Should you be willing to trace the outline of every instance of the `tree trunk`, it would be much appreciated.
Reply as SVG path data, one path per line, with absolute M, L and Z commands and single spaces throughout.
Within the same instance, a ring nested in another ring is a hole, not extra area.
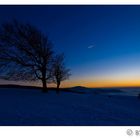
M 44 92 L 48 92 L 47 88 L 46 75 L 46 68 L 44 66 L 42 69 L 42 81 L 43 87 L 42 91 Z
M 42 86 L 43 84 L 42 91 L 44 92 L 48 92 L 47 87 L 46 79 L 42 79 Z
M 57 82 L 57 93 L 59 93 L 60 82 Z

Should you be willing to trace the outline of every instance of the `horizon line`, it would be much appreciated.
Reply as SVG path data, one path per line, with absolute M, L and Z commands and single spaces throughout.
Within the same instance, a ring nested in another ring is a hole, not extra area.
M 140 88 L 140 86 L 107 86 L 103 87 L 105 86 L 95 87 L 91 87 L 85 86 L 75 85 L 77 86 L 63 87 L 59 87 L 62 88 L 69 88 L 78 87 L 91 88 Z M 23 87 L 21 86 L 26 87 L 34 87 L 41 88 L 41 86 L 35 85 L 30 85 L 16 84 L 0 84 L 0 86 L 19 86 Z M 51 86 L 48 86 L 48 88 L 57 88 L 54 86 L 55 87 Z

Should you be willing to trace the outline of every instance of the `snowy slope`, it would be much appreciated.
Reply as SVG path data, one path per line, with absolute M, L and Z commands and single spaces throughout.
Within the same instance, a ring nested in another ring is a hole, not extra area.
M 38 89 L 24 89 L 8 88 L 10 89 L 4 88 L 0 88 L 0 125 L 140 125 L 140 100 L 135 96 L 122 96 L 102 94 L 78 94 L 70 92 L 62 92 L 58 95 L 53 91 L 49 91 L 49 93 L 43 93 Z

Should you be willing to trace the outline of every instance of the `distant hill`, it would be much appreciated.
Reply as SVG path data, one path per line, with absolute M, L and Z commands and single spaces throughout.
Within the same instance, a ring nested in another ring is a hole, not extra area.
M 105 94 L 116 93 L 120 93 L 124 92 L 122 89 L 118 88 L 90 88 L 82 86 L 74 86 L 76 87 L 67 88 L 66 90 L 70 92 L 80 93 L 84 93 L 82 94 L 86 93 L 101 94 Z
M 92 91 L 92 88 L 89 88 L 81 86 L 74 86 L 76 87 L 67 88 L 66 90 L 70 92 L 79 93 L 81 94 L 88 93 Z
M 76 86 L 71 88 L 72 89 L 80 89 L 78 90 L 85 89 L 90 89 L 88 87 L 80 86 Z

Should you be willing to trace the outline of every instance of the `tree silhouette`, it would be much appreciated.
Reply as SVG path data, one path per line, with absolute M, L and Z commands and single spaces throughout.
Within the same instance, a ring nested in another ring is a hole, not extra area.
M 65 56 L 64 58 L 64 54 L 59 54 L 61 55 L 57 55 L 54 60 L 53 69 L 53 81 L 57 86 L 57 92 L 59 92 L 59 89 L 61 82 L 67 79 L 68 79 L 71 74 L 70 75 L 70 70 L 65 67 L 64 60 Z
M 18 80 L 25 80 L 29 81 L 32 80 L 41 80 L 42 82 L 43 91 L 47 91 L 47 82 L 51 77 L 51 67 L 53 55 L 53 51 L 52 44 L 48 38 L 40 31 L 35 27 L 29 24 L 24 24 L 17 21 L 13 21 L 11 22 L 3 23 L 0 29 L 0 74 L 2 79 L 13 80 L 17 81 Z

